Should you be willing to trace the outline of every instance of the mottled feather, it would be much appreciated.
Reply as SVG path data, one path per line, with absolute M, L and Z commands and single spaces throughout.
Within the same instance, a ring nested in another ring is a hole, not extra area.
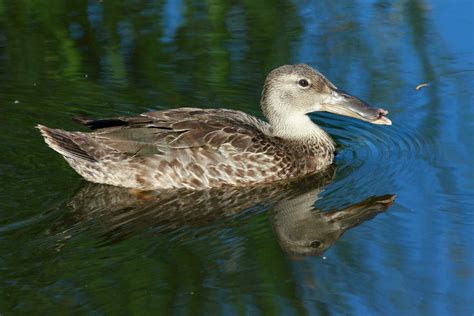
M 292 159 L 285 159 L 285 142 L 279 144 L 270 136 L 271 128 L 267 123 L 242 112 L 232 110 L 210 109 L 182 108 L 180 109 L 145 113 L 139 116 L 96 120 L 78 119 L 75 120 L 93 129 L 93 133 L 68 132 L 40 127 L 49 144 L 61 142 L 56 135 L 67 136 L 72 146 L 52 146 L 53 149 L 58 150 L 75 170 L 90 181 L 144 189 L 182 187 L 197 189 L 227 185 L 240 185 L 284 179 L 293 165 Z M 91 159 L 83 159 L 89 154 L 80 156 L 82 152 L 90 153 L 90 157 L 97 157 L 98 163 L 92 163 Z M 74 154 L 67 152 L 71 147 L 75 147 Z M 119 170 L 128 170 L 121 174 Z

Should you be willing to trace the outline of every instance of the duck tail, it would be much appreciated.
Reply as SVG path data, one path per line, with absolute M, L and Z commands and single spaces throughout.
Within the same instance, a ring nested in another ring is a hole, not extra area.
M 69 132 L 62 130 L 49 128 L 45 126 L 39 124 L 35 127 L 38 128 L 48 146 L 66 158 L 90 162 L 97 162 L 97 160 L 89 153 L 83 149 L 84 145 L 88 142 L 90 142 L 84 134 L 79 132 Z

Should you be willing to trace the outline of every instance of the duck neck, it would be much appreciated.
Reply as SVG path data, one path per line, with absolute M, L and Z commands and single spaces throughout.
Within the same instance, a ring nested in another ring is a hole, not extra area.
M 329 135 L 312 121 L 308 115 L 299 109 L 292 108 L 292 106 L 283 100 L 285 98 L 278 94 L 272 93 L 266 85 L 262 93 L 261 106 L 263 113 L 267 119 L 271 126 L 271 136 L 280 138 L 299 147 L 305 147 L 315 154 L 322 151 L 334 153 L 335 148 L 335 144 Z
M 278 137 L 290 142 L 304 144 L 310 147 L 324 148 L 329 151 L 334 151 L 335 147 L 334 143 L 330 136 L 322 129 L 318 126 L 305 114 L 299 115 L 288 115 L 284 117 L 274 118 L 268 117 L 270 125 L 271 123 L 273 136 Z

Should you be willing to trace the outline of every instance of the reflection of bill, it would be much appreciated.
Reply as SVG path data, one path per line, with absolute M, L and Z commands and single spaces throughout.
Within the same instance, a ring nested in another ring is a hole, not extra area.
M 197 227 L 211 224 L 217 220 L 230 218 L 255 206 L 273 209 L 271 218 L 276 235 L 283 249 L 291 253 L 310 254 L 319 254 L 326 249 L 340 237 L 344 231 L 384 210 L 393 202 L 394 196 L 386 196 L 368 199 L 363 202 L 347 207 L 343 210 L 324 213 L 315 211 L 313 205 L 321 188 L 333 181 L 336 168 L 332 166 L 323 172 L 297 181 L 277 183 L 270 185 L 241 188 L 231 187 L 198 191 L 189 190 L 138 191 L 112 186 L 87 183 L 72 197 L 67 206 L 72 209 L 50 232 L 60 235 L 64 232 L 71 235 L 71 227 L 92 219 L 96 222 L 100 222 L 100 233 L 103 244 L 111 244 L 128 238 L 150 228 L 159 233 L 171 233 L 184 227 Z

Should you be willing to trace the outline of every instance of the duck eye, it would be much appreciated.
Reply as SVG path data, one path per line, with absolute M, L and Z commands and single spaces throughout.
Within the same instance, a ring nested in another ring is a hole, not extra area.
M 305 79 L 300 79 L 298 82 L 299 85 L 303 87 L 307 87 L 309 86 L 309 82 Z
M 322 244 L 321 241 L 317 240 L 314 240 L 316 241 L 312 241 L 310 244 L 310 247 L 315 248 L 317 248 Z

